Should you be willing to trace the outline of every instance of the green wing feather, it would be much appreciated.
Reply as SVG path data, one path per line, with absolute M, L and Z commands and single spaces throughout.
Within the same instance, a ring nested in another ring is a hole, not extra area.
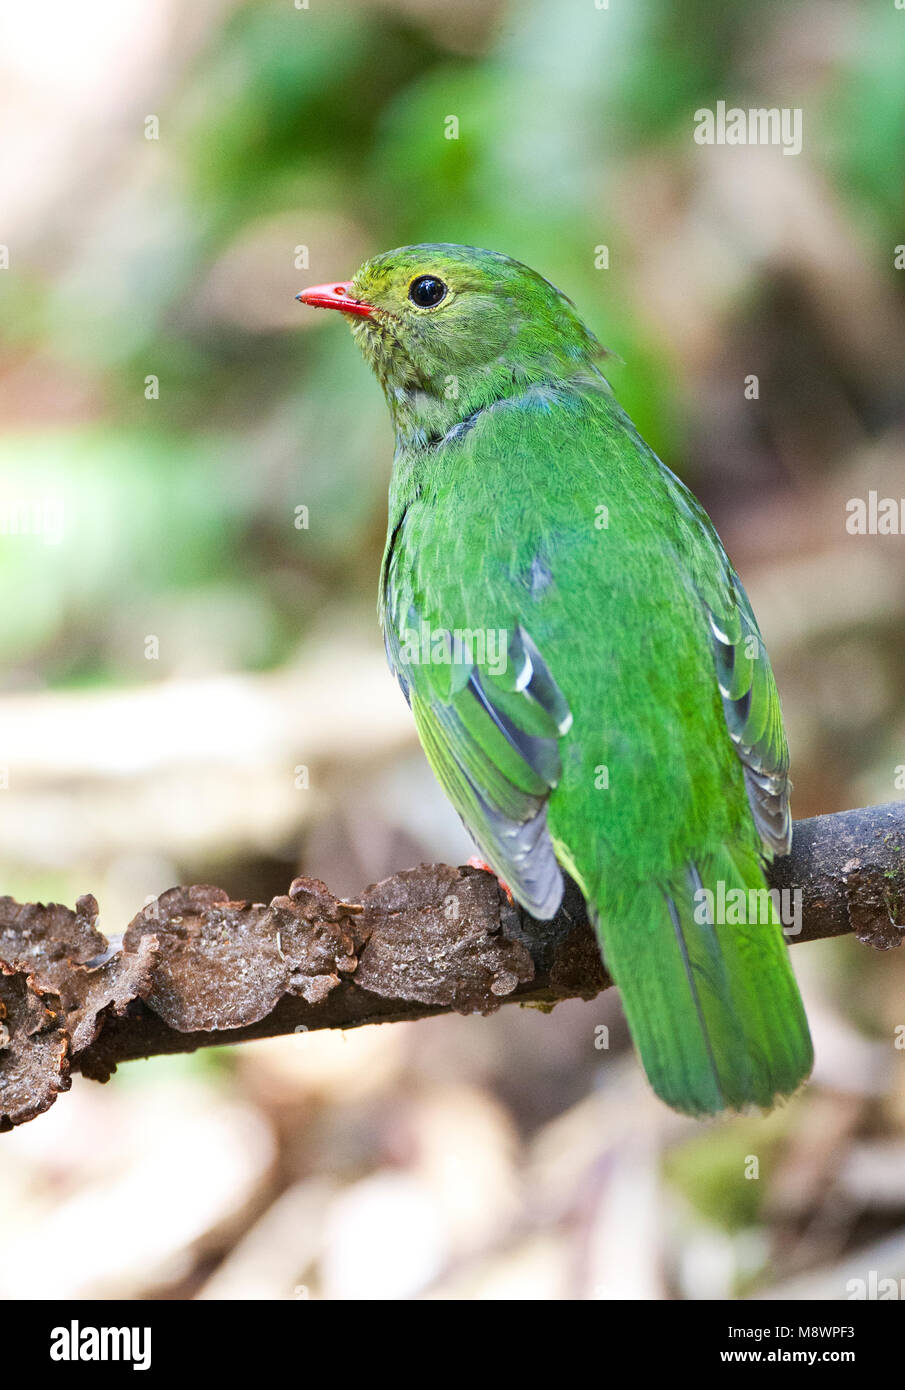
M 673 473 L 660 464 L 678 511 L 699 534 L 703 543 L 694 553 L 707 558 L 707 563 L 696 565 L 693 580 L 706 608 L 712 637 L 717 679 L 730 738 L 743 765 L 749 802 L 765 850 L 770 856 L 790 853 L 792 829 L 790 806 L 789 754 L 782 718 L 780 702 L 766 648 L 746 592 L 727 557 L 712 522 L 696 498 Z
M 563 893 L 563 879 L 547 828 L 547 800 L 561 773 L 559 738 L 572 721 L 566 702 L 527 632 L 517 623 L 502 631 L 505 638 L 505 669 L 485 660 L 475 660 L 475 642 L 469 652 L 427 607 L 409 603 L 405 624 L 399 623 L 392 599 L 398 554 L 394 546 L 388 554 L 386 565 L 390 609 L 385 627 L 389 659 L 411 706 L 423 748 L 440 783 L 487 862 L 532 915 L 542 920 L 554 916 Z M 426 645 L 404 638 L 429 633 L 431 651 L 449 652 L 449 661 L 421 660 Z

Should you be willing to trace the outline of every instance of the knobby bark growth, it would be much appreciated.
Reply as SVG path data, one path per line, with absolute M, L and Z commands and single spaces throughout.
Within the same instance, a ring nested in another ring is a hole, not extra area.
M 0 1131 L 36 1117 L 69 1087 L 73 1071 L 103 1082 L 121 1061 L 282 1034 L 423 1017 L 444 1012 L 489 1013 L 508 1001 L 549 1006 L 569 997 L 592 998 L 609 984 L 578 890 L 571 884 L 555 920 L 540 924 L 510 904 L 491 874 L 468 867 L 421 865 L 368 888 L 356 904 L 338 900 L 319 880 L 297 877 L 286 894 L 266 905 L 231 901 L 223 890 L 208 886 L 175 887 L 142 908 L 120 938 L 109 942 L 97 927 L 97 903 L 91 894 L 80 898 L 75 908 L 0 900 Z M 905 802 L 797 821 L 791 855 L 772 866 L 767 877 L 775 890 L 800 890 L 801 928 L 790 943 L 852 933 L 864 944 L 883 950 L 900 944 L 905 922 Z

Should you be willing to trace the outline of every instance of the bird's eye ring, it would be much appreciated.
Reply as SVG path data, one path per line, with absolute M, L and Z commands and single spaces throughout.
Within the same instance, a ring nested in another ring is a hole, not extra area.
M 416 277 L 412 282 L 409 288 L 409 299 L 419 307 L 433 307 L 440 303 L 447 294 L 448 288 L 446 284 L 436 276 L 427 274 Z

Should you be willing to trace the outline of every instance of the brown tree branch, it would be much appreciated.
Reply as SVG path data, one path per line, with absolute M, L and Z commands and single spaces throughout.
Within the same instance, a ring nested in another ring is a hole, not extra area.
M 47 1110 L 75 1070 L 104 1081 L 121 1061 L 296 1032 L 423 1017 L 443 1012 L 487 1013 L 510 1001 L 548 1006 L 570 997 L 592 998 L 608 984 L 580 894 L 571 883 L 555 920 L 539 924 L 510 904 L 491 875 L 477 869 L 422 865 L 368 888 L 356 905 L 339 901 L 317 880 L 297 878 L 287 894 L 266 905 L 230 901 L 222 890 L 206 886 L 172 889 L 142 909 L 113 948 L 96 928 L 97 903 L 87 894 L 75 909 L 0 899 L 0 1131 Z M 880 950 L 900 944 L 905 922 L 905 801 L 796 822 L 792 853 L 769 870 L 770 885 L 779 892 L 790 943 L 851 933 Z

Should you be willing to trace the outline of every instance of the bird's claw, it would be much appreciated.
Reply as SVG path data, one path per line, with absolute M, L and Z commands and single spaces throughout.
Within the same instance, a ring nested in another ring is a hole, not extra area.
M 514 901 L 512 892 L 508 885 L 503 879 L 496 875 L 490 865 L 478 856 L 475 855 L 470 857 L 467 861 L 468 866 L 477 869 L 482 870 L 489 873 L 495 877 L 500 887 L 506 895 L 510 905 L 514 906 Z

